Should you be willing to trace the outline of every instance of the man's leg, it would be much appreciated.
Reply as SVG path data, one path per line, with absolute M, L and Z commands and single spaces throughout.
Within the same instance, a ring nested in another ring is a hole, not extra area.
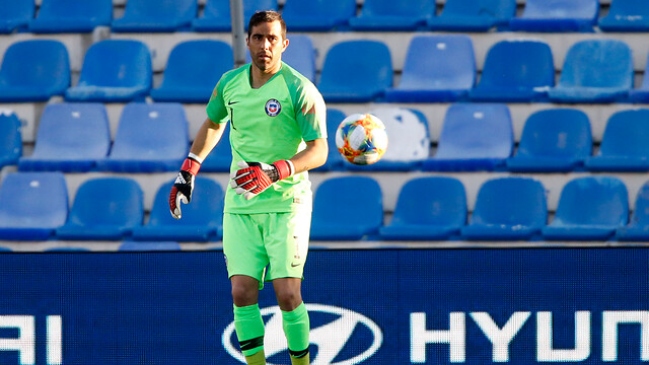
M 273 280 L 273 284 L 283 319 L 283 327 L 287 341 L 291 359 L 292 365 L 308 365 L 310 362 L 309 349 L 309 337 L 310 323 L 308 313 L 301 297 L 301 278 L 282 278 Z
M 245 357 L 248 365 L 266 365 L 263 348 L 265 328 L 258 304 L 258 290 L 259 282 L 254 278 L 242 275 L 235 275 L 231 277 L 234 319 L 235 329 L 241 350 Z

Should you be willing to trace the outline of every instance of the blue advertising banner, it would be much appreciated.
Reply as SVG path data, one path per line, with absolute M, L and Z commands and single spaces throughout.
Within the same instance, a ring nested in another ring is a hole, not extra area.
M 642 247 L 601 248 L 434 249 L 316 250 L 309 253 L 302 292 L 311 318 L 311 350 L 313 365 L 492 364 L 635 364 L 649 362 L 649 250 Z M 192 251 L 188 252 L 38 253 L 0 253 L 0 364 L 77 365 L 149 364 L 158 365 L 243 364 L 234 332 L 230 291 L 221 251 Z M 271 365 L 289 363 L 279 310 L 270 284 L 261 294 L 260 305 L 266 325 L 265 349 Z

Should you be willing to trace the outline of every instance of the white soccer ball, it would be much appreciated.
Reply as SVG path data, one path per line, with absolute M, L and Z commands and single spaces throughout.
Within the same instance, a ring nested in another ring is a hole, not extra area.
M 387 149 L 388 143 L 388 137 L 386 132 L 384 123 L 374 115 L 367 113 L 363 114 L 357 113 L 348 116 L 341 122 L 336 131 L 335 140 L 337 148 L 345 160 L 357 165 L 369 165 L 378 162 L 382 157 Z

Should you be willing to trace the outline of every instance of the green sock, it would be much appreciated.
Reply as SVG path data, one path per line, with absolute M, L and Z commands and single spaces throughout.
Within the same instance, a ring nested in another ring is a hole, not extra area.
M 258 304 L 241 307 L 233 306 L 235 330 L 237 335 L 242 353 L 246 356 L 250 356 L 255 354 L 263 349 L 264 335 L 265 330 L 263 321 Z
M 310 323 L 308 313 L 305 306 L 302 302 L 299 306 L 292 311 L 282 311 L 283 321 L 283 327 L 287 340 L 289 350 L 291 357 L 292 364 L 309 364 L 309 337 Z

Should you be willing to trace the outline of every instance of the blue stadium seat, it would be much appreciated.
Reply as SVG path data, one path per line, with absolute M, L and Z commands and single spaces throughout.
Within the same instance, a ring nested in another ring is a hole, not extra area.
M 0 186 L 0 240 L 18 240 L 22 241 L 45 240 L 52 238 L 56 229 L 65 223 L 68 212 L 68 194 L 67 185 L 64 175 L 59 172 L 17 172 L 6 174 Z
M 585 159 L 585 168 L 590 171 L 644 172 L 649 171 L 649 129 L 649 108 L 616 111 L 608 120 L 597 155 Z
M 385 93 L 385 100 L 389 102 L 445 102 L 465 99 L 469 91 L 474 85 L 476 78 L 476 68 L 473 44 L 471 38 L 466 35 L 414 35 L 408 47 L 400 81 L 396 87 L 387 89 Z
M 9 165 L 17 165 L 19 160 L 22 155 L 23 147 L 21 127 L 21 121 L 15 113 L 4 113 L 0 110 L 0 170 Z
M 215 86 L 222 74 L 234 68 L 234 63 L 232 47 L 223 41 L 206 39 L 196 39 L 181 42 L 175 45 L 171 51 L 163 75 L 161 86 L 151 90 L 150 95 L 153 100 L 157 102 L 165 101 L 170 102 L 193 103 L 207 103 Z
M 379 228 L 380 238 L 384 240 L 448 240 L 458 236 L 461 228 L 466 224 L 467 214 L 467 205 L 465 187 L 458 179 L 452 177 L 438 176 L 415 177 L 407 181 L 400 190 L 392 219 L 389 224 Z
M 10 247 L 0 246 L 0 254 L 3 253 L 10 253 L 14 251 L 10 248 Z
M 566 172 L 583 169 L 583 161 L 591 155 L 593 146 L 590 120 L 583 110 L 570 108 L 554 108 L 536 111 L 527 118 L 524 126 L 518 148 L 515 155 L 507 160 L 507 170 L 514 172 Z
M 316 79 L 316 52 L 311 37 L 305 34 L 289 34 L 288 37 L 289 41 L 289 45 L 282 55 L 282 60 L 290 66 L 315 83 Z M 246 62 L 251 62 L 250 52 L 246 52 Z
M 633 103 L 649 103 L 649 56 L 648 58 L 643 73 L 641 85 L 637 88 L 631 89 L 628 96 L 629 101 Z
M 390 51 L 387 45 L 380 41 L 358 39 L 337 42 L 328 51 L 325 58 L 318 87 L 326 102 L 333 103 L 354 103 L 369 102 L 383 97 L 385 90 L 392 86 L 393 70 Z M 362 54 L 362 57 L 350 57 L 355 54 Z
M 224 192 L 221 186 L 212 179 L 198 175 L 196 179 L 191 203 L 182 205 L 182 218 L 177 220 L 172 217 L 169 210 L 169 194 L 174 181 L 169 181 L 161 185 L 155 196 L 148 223 L 134 228 L 132 239 L 136 241 L 158 241 L 201 242 L 214 241 L 220 239 L 222 234 L 223 206 Z
M 282 16 L 291 32 L 321 32 L 345 30 L 349 27 L 349 19 L 355 16 L 356 12 L 356 0 L 313 0 L 309 1 L 297 0 L 285 0 L 282 12 Z
M 495 103 L 459 103 L 450 105 L 443 120 L 442 130 L 438 140 L 437 150 L 434 155 L 423 162 L 422 169 L 426 171 L 490 171 L 503 169 L 507 158 L 511 156 L 514 145 L 514 140 L 511 116 L 507 105 Z
M 144 252 L 167 251 L 180 251 L 181 247 L 179 243 L 175 241 L 133 241 L 135 240 L 125 240 L 118 246 L 118 251 L 127 251 L 131 252 L 133 251 Z
M 29 23 L 34 16 L 36 7 L 34 0 L 0 0 L 0 9 L 3 9 L 0 13 L 0 34 L 9 34 L 18 31 L 22 31 L 26 30 Z
M 232 154 L 230 140 L 230 123 L 227 123 L 223 134 L 219 142 L 205 159 L 201 165 L 201 171 L 208 172 L 229 172 L 232 161 Z
M 345 161 L 337 149 L 335 138 L 336 132 L 339 125 L 346 117 L 345 113 L 338 109 L 332 108 L 327 108 L 327 129 L 328 155 L 327 160 L 324 165 L 313 170 L 316 171 L 322 172 L 331 171 L 342 171 L 345 167 Z
M 633 86 L 633 80 L 634 74 L 631 48 L 623 41 L 611 39 L 590 39 L 579 41 L 571 46 L 566 55 L 558 84 L 548 92 L 550 100 L 559 103 L 594 103 L 619 102 L 625 100 Z
M 310 236 L 311 240 L 353 241 L 374 238 L 378 233 L 379 229 L 383 224 L 383 199 L 380 185 L 374 178 L 367 176 L 354 176 L 348 175 L 328 178 L 320 183 L 315 192 Z
M 401 171 L 405 172 L 419 170 L 423 161 L 430 157 L 431 143 L 428 121 L 424 114 L 418 110 L 413 108 L 383 107 L 370 111 L 384 123 L 388 137 L 388 147 L 380 161 L 370 165 L 363 165 L 345 164 L 347 170 L 354 171 L 390 171 L 394 172 Z
M 359 16 L 349 18 L 349 24 L 352 29 L 358 31 L 413 31 L 424 28 L 428 19 L 434 16 L 436 7 L 436 0 L 418 0 L 402 1 L 380 0 L 364 0 Z
M 71 75 L 68 50 L 64 44 L 58 40 L 36 39 L 28 39 L 12 42 L 5 52 L 0 69 L 0 103 L 7 102 L 31 102 L 48 101 L 52 96 L 62 96 L 70 85 Z
M 428 20 L 428 29 L 435 31 L 487 32 L 492 29 L 507 29 L 510 20 L 516 15 L 516 0 L 446 0 L 443 8 L 441 14 Z
M 112 0 L 94 0 L 90 1 L 78 0 L 41 0 L 41 4 L 36 18 L 29 23 L 29 31 L 33 33 L 89 33 L 99 26 L 109 27 L 111 25 L 113 12 L 113 4 Z
M 68 89 L 65 93 L 65 100 L 70 101 L 120 102 L 143 101 L 149 94 L 152 84 L 153 72 L 150 52 L 146 44 L 139 40 L 121 39 L 105 39 L 92 44 L 85 54 L 78 84 Z
M 108 176 L 87 179 L 77 189 L 73 204 L 69 212 L 66 223 L 56 230 L 56 237 L 61 240 L 120 240 L 130 235 L 133 228 L 142 225 L 144 217 L 143 192 L 136 180 L 129 177 Z
M 636 196 L 634 204 L 634 208 L 628 225 L 618 228 L 615 237 L 618 241 L 649 241 L 649 182 L 642 185 Z
M 513 177 L 493 178 L 482 184 L 478 192 L 474 209 L 468 225 L 461 229 L 461 237 L 468 240 L 534 240 L 540 236 L 541 230 L 546 224 L 548 213 L 544 186 L 539 181 L 525 177 Z
M 552 50 L 546 42 L 539 40 L 531 40 L 513 39 L 498 42 L 489 49 L 485 59 L 479 83 L 469 92 L 469 96 L 472 101 L 489 102 L 543 102 L 548 101 L 547 93 L 549 89 L 555 85 L 555 71 Z
M 526 0 L 523 15 L 510 19 L 510 30 L 515 31 L 540 32 L 593 32 L 598 20 L 599 10 L 600 7 L 599 0 Z
M 629 212 L 627 189 L 623 181 L 616 177 L 608 176 L 587 176 L 575 178 L 568 182 L 562 189 L 554 219 L 550 224 L 543 228 L 542 235 L 547 240 L 576 241 L 606 241 L 613 237 L 617 229 L 627 224 Z
M 97 162 L 98 171 L 141 173 L 176 171 L 186 156 L 189 150 L 188 124 L 182 104 L 176 103 L 130 103 L 124 106 L 119 122 L 112 148 L 107 157 Z
M 649 32 L 649 2 L 633 0 L 612 0 L 607 15 L 603 17 L 599 18 L 598 25 L 600 30 L 606 32 Z
M 32 155 L 23 157 L 19 160 L 18 167 L 19 171 L 51 171 L 74 172 L 87 172 L 95 169 L 98 160 L 106 158 L 109 152 L 111 141 L 109 122 L 105 106 L 100 103 L 53 103 L 46 105 L 40 118 L 34 151 Z
M 122 18 L 112 20 L 111 31 L 123 33 L 127 32 L 136 33 L 165 32 L 172 32 L 190 29 L 192 20 L 198 15 L 198 0 L 127 0 Z
M 232 30 L 230 0 L 206 0 L 202 16 L 200 16 L 192 21 L 191 27 L 194 32 L 228 32 Z M 257 11 L 262 10 L 278 10 L 278 4 L 277 0 L 243 0 L 243 8 L 244 29 L 247 30 L 249 18 Z

